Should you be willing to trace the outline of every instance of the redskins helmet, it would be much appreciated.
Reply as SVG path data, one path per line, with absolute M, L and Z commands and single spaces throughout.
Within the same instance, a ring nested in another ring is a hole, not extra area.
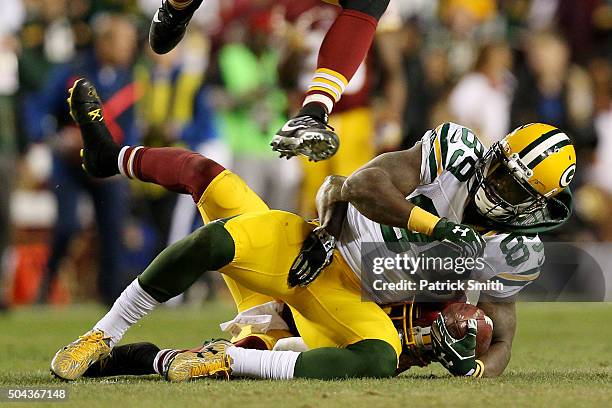
M 576 157 L 574 148 L 568 136 L 560 130 L 547 124 L 535 123 L 519 127 L 491 147 L 477 166 L 471 188 L 476 209 L 479 214 L 491 220 L 502 223 L 514 220 L 522 215 L 529 214 L 545 207 L 547 201 L 567 188 L 575 174 L 576 168 Z

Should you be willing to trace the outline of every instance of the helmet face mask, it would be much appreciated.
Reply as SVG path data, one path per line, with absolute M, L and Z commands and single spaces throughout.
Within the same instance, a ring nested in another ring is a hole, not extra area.
M 470 190 L 473 197 L 475 209 L 480 215 L 496 222 L 510 222 L 522 215 L 532 212 L 545 206 L 545 198 L 533 189 L 526 180 L 530 173 L 523 173 L 520 168 L 503 154 L 501 143 L 494 144 L 477 166 Z
M 576 166 L 576 159 L 574 147 L 569 137 L 559 129 L 553 126 L 541 123 L 533 123 L 518 127 L 500 141 L 495 143 L 477 163 L 468 185 L 471 200 L 468 204 L 470 213 L 480 216 L 488 226 L 526 233 L 536 233 L 556 228 L 568 219 L 571 212 L 571 192 L 566 190 L 575 174 Z

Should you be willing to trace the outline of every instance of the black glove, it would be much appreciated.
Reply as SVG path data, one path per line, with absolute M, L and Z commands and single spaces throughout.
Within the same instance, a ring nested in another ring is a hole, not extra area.
M 443 217 L 436 225 L 433 230 L 432 237 L 437 240 L 442 241 L 454 249 L 463 257 L 478 258 L 483 255 L 486 243 L 482 236 L 471 227 L 467 225 L 455 223 Z
M 288 278 L 288 283 L 290 287 L 301 286 L 303 287 L 309 285 L 322 271 L 325 267 L 331 263 L 335 246 L 335 238 L 331 235 L 322 227 L 318 227 L 311 232 L 304 242 L 300 253 L 290 268 Z

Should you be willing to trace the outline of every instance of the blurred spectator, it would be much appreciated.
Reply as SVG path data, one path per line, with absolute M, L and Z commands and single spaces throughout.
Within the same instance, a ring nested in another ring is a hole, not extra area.
M 22 49 L 20 59 L 20 81 L 21 91 L 25 93 L 39 90 L 44 86 L 48 73 L 55 65 L 69 62 L 75 55 L 75 39 L 66 12 L 68 0 L 41 0 L 32 4 L 28 11 L 27 20 L 21 30 L 20 35 Z
M 73 63 L 60 66 L 51 73 L 42 92 L 29 98 L 26 121 L 30 135 L 36 141 L 48 140 L 53 150 L 53 167 L 51 181 L 57 201 L 58 211 L 57 223 L 54 232 L 50 258 L 40 292 L 40 301 L 46 301 L 51 284 L 55 281 L 60 262 L 66 253 L 72 237 L 79 228 L 77 207 L 81 191 L 87 192 L 92 198 L 95 209 L 100 243 L 99 252 L 100 266 L 98 276 L 99 289 L 102 300 L 110 304 L 119 294 L 127 278 L 122 271 L 123 249 L 122 234 L 127 206 L 126 183 L 122 180 L 113 179 L 99 181 L 90 178 L 81 170 L 79 152 L 81 147 L 80 136 L 69 117 L 66 101 L 67 91 L 76 78 L 85 76 L 94 82 L 105 104 L 104 108 L 106 123 L 118 144 L 135 144 L 138 139 L 134 113 L 134 106 L 137 96 L 132 69 L 137 43 L 136 30 L 130 20 L 120 15 L 101 15 L 95 20 L 93 27 L 95 47 Z
M 434 120 L 445 110 L 444 103 L 451 86 L 450 71 L 447 54 L 444 49 L 438 48 L 422 49 L 422 37 L 416 25 L 410 24 L 404 28 L 405 33 L 405 43 L 402 48 L 404 52 L 403 59 L 404 73 L 407 83 L 407 99 L 403 122 L 403 148 L 411 147 L 422 138 L 423 134 L 429 129 L 436 126 Z
M 512 104 L 511 119 L 513 128 L 527 123 L 544 122 L 563 129 L 573 141 L 576 148 L 578 167 L 572 185 L 573 191 L 579 191 L 583 183 L 593 156 L 596 140 L 593 128 L 593 92 L 591 80 L 584 68 L 570 62 L 570 50 L 566 41 L 557 35 L 545 32 L 530 35 L 525 44 L 525 63 L 518 70 L 518 87 Z M 567 239 L 572 240 L 590 235 L 587 226 L 580 217 L 580 212 L 575 212 L 569 222 L 561 228 L 548 235 L 553 239 Z
M 590 178 L 595 184 L 604 189 L 612 198 L 612 177 L 610 177 L 610 169 L 612 169 L 612 62 L 608 59 L 599 58 L 592 61 L 590 65 L 590 71 L 594 82 L 595 96 L 595 112 L 594 125 L 598 140 L 598 144 Z
M 403 42 L 401 6 L 397 3 L 391 3 L 379 22 L 372 53 L 367 61 L 370 66 L 374 65 L 378 75 L 378 89 L 379 93 L 376 103 L 375 113 L 376 119 L 375 146 L 378 152 L 393 151 L 401 148 L 402 136 L 402 123 L 407 97 L 407 79 L 405 75 L 401 50 Z
M 279 160 L 275 153 L 270 150 L 270 137 L 287 121 L 287 96 L 279 87 L 278 72 L 280 54 L 271 41 L 275 39 L 270 35 L 272 22 L 269 10 L 248 10 L 241 20 L 234 21 L 226 27 L 225 37 L 226 41 L 219 51 L 218 58 L 219 76 L 223 85 L 215 97 L 216 107 L 219 113 L 221 134 L 228 142 L 233 154 L 234 163 L 232 169 L 238 174 L 273 208 L 292 210 L 296 209 L 295 190 L 297 186 L 296 161 Z
M 174 145 L 187 148 L 199 152 L 228 167 L 232 164 L 229 150 L 219 137 L 214 112 L 210 103 L 209 87 L 204 83 L 210 50 L 210 45 L 206 38 L 198 32 L 192 30 L 174 52 L 161 56 L 149 51 L 147 61 L 138 65 L 137 71 L 138 81 L 143 93 L 138 111 L 143 130 L 143 143 L 148 146 L 169 146 Z M 156 226 L 158 241 L 156 254 L 168 244 L 173 243 L 190 233 L 194 225 L 199 225 L 197 213 L 190 196 L 179 196 L 153 184 L 137 182 L 133 184 L 137 215 L 141 215 L 141 220 Z
M 6 307 L 4 299 L 6 286 L 4 282 L 7 277 L 6 266 L 8 261 L 6 254 L 11 242 L 10 201 L 16 174 L 17 158 L 17 133 L 15 117 L 15 94 L 18 88 L 18 62 L 16 53 L 18 44 L 15 34 L 24 18 L 24 11 L 20 2 L 16 0 L 9 0 L 3 4 L 4 9 L 0 19 L 0 174 L 3 174 L 0 178 L 0 311 Z
M 489 146 L 495 142 L 500 140 L 509 132 L 510 118 L 509 114 L 514 84 L 514 78 L 511 73 L 512 63 L 512 55 L 507 43 L 496 43 L 484 46 L 481 50 L 475 66 L 474 71 L 462 77 L 449 96 L 449 109 L 451 114 L 457 122 L 469 127 L 477 133 L 485 146 Z
M 598 52 L 600 52 L 606 48 L 608 52 L 612 49 L 610 44 L 612 29 L 612 4 L 606 0 L 558 0 L 558 26 L 567 39 L 574 60 L 580 62 L 585 63 Z
M 592 149 L 594 142 L 592 127 L 593 97 L 591 80 L 584 69 L 570 62 L 570 51 L 566 42 L 559 36 L 549 33 L 540 33 L 531 36 L 525 45 L 526 63 L 518 70 L 518 85 L 512 105 L 511 116 L 512 129 L 525 123 L 542 122 L 551 124 L 567 131 L 574 141 L 580 157 L 582 149 Z
M 433 30 L 429 43 L 446 45 L 452 75 L 456 77 L 464 74 L 475 64 L 480 45 L 492 40 L 499 35 L 501 28 L 497 20 L 497 5 L 495 0 L 442 0 L 439 12 L 444 25 L 442 30 Z

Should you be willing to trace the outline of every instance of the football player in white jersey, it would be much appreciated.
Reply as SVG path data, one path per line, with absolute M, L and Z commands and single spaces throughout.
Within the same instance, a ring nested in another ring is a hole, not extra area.
M 155 183 L 193 196 L 205 219 L 214 221 L 165 249 L 125 291 L 93 329 L 57 352 L 51 364 L 52 373 L 69 381 L 82 375 L 90 365 L 106 356 L 129 328 L 162 303 L 184 291 L 207 270 L 220 270 L 225 277 L 241 312 L 246 312 L 245 298 L 250 300 L 249 308 L 278 298 L 290 307 L 299 333 L 311 350 L 302 352 L 241 349 L 227 342 L 211 343 L 208 353 L 186 352 L 171 353 L 172 358 L 163 365 L 166 378 L 177 381 L 219 373 L 277 379 L 306 378 L 386 377 L 395 374 L 403 347 L 390 317 L 376 303 L 363 301 L 358 279 L 366 277 L 359 262 L 360 247 L 370 241 L 383 250 L 393 242 L 411 246 L 418 241 L 443 241 L 464 257 L 483 257 L 487 267 L 475 274 L 478 281 L 502 280 L 509 284 L 501 290 L 484 291 L 478 305 L 494 321 L 493 344 L 479 360 L 475 354 L 476 321 L 471 321 L 465 338 L 452 339 L 441 317 L 432 324 L 432 342 L 435 355 L 454 375 L 493 376 L 501 374 L 508 363 L 515 325 L 514 297 L 523 285 L 537 277 L 537 266 L 544 258 L 536 233 L 561 225 L 570 215 L 570 194 L 567 188 L 575 172 L 575 154 L 569 138 L 558 129 L 542 124 L 524 125 L 486 151 L 471 130 L 447 122 L 428 134 L 410 150 L 380 155 L 347 178 L 332 177 L 322 186 L 317 202 L 322 224 L 319 228 L 294 214 L 269 209 L 238 177 L 206 157 L 180 149 L 116 146 L 104 122 L 101 103 L 94 88 L 85 80 L 77 80 L 69 98 L 71 113 L 82 130 L 84 142 L 84 169 L 99 178 L 118 174 Z M 337 251 L 330 233 L 338 238 Z
M 383 154 L 361 168 L 348 178 L 329 176 L 320 190 L 317 203 L 322 225 L 338 237 L 337 247 L 357 276 L 362 273 L 363 243 L 412 243 L 435 239 L 453 241 L 453 231 L 461 231 L 465 246 L 462 252 L 468 256 L 483 254 L 485 268 L 475 270 L 471 278 L 478 281 L 492 281 L 502 284 L 481 292 L 478 304 L 494 321 L 494 338 L 486 360 L 487 375 L 500 375 L 509 361 L 516 320 L 514 302 L 520 290 L 539 276 L 539 267 L 544 263 L 544 246 L 537 234 L 556 228 L 568 219 L 571 213 L 571 195 L 568 188 L 576 169 L 575 151 L 568 136 L 560 130 L 546 124 L 531 124 L 520 127 L 487 150 L 470 129 L 453 123 L 445 123 L 425 134 L 420 143 L 408 150 Z M 433 338 L 439 352 L 457 356 L 454 362 L 441 361 L 454 374 L 462 374 L 463 367 L 461 353 L 471 354 L 473 350 L 460 350 L 461 346 L 448 337 L 443 320 L 438 320 Z M 390 254 L 385 245 L 371 246 L 382 258 Z

